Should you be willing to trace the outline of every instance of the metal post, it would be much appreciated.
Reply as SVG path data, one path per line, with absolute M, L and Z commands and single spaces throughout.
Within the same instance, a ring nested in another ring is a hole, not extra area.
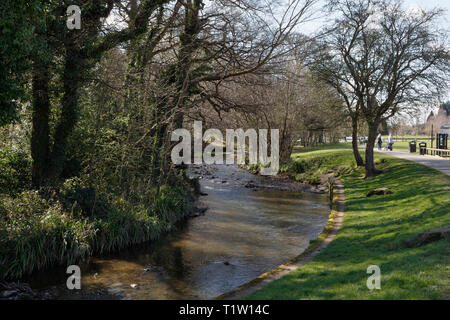
M 431 148 L 433 148 L 434 136 L 434 124 L 432 124 L 431 129 Z

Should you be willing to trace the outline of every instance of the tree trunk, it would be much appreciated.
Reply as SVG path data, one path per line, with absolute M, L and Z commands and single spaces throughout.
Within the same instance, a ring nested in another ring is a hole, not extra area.
M 78 116 L 77 108 L 78 104 L 80 80 L 81 64 L 76 57 L 77 53 L 70 50 L 67 50 L 65 65 L 63 76 L 63 80 L 64 94 L 62 100 L 62 110 L 59 122 L 56 128 L 55 132 L 53 148 L 50 156 L 51 164 L 48 171 L 46 179 L 50 183 L 54 183 L 60 176 L 63 170 L 69 137 L 73 130 L 77 122 Z
M 364 162 L 359 152 L 358 145 L 358 124 L 357 117 L 355 116 L 353 117 L 352 118 L 352 145 L 354 157 L 356 162 L 357 166 L 361 167 L 364 166 Z
M 379 124 L 379 121 L 376 121 L 372 123 L 368 123 L 369 128 L 369 132 L 368 141 L 366 147 L 365 160 L 365 164 L 366 178 L 372 177 L 381 172 L 375 169 L 374 160 L 374 148 L 376 141 Z
M 32 125 L 31 148 L 31 155 L 33 160 L 32 169 L 32 184 L 34 188 L 39 188 L 43 182 L 45 172 L 48 159 L 49 147 L 49 117 L 50 111 L 49 88 L 49 79 L 50 81 L 49 71 L 47 66 L 39 66 L 37 62 L 33 69 L 32 92 L 33 99 L 32 104 Z
M 193 55 L 197 48 L 195 44 L 200 30 L 200 25 L 199 14 L 203 4 L 202 0 L 187 1 L 189 8 L 185 9 L 184 32 L 179 36 L 181 45 L 178 55 L 178 60 L 172 74 L 169 66 L 169 78 L 164 79 L 167 84 L 175 84 L 175 92 L 173 101 L 170 102 L 165 99 L 156 106 L 156 121 L 165 117 L 171 112 L 175 113 L 173 123 L 173 129 L 182 128 L 184 117 L 183 109 L 188 98 L 192 94 L 189 82 L 189 76 Z M 166 168 L 167 158 L 171 154 L 164 149 L 164 140 L 167 136 L 169 128 L 168 124 L 162 124 L 156 130 L 152 153 L 152 165 L 151 182 L 159 185 L 158 181 L 168 175 Z

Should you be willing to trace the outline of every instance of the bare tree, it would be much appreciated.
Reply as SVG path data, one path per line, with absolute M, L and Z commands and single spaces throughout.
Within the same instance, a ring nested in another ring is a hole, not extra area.
M 179 168 L 172 167 L 169 160 L 171 146 L 170 131 L 183 125 L 186 114 L 198 106 L 204 107 L 202 116 L 233 109 L 254 109 L 256 104 L 247 98 L 240 100 L 232 97 L 240 83 L 253 84 L 270 75 L 283 56 L 290 53 L 294 47 L 285 45 L 295 27 L 311 18 L 317 0 L 290 0 L 281 2 L 245 0 L 225 0 L 210 2 L 199 0 L 175 0 L 166 1 L 152 12 L 146 32 L 124 43 L 122 53 L 116 53 L 120 60 L 125 59 L 127 65 L 122 86 L 119 90 L 122 96 L 119 103 L 122 107 L 121 115 L 127 120 L 126 138 L 120 142 L 121 146 L 114 171 L 124 189 L 128 186 L 131 192 L 138 194 L 149 186 L 163 185 Z M 119 17 L 129 29 L 133 26 L 136 7 L 136 1 L 127 0 L 119 8 Z M 143 187 L 136 192 L 138 185 Z M 116 80 L 111 82 L 117 87 Z
M 448 87 L 448 76 L 450 69 L 447 33 L 436 26 L 443 11 L 439 9 L 430 10 L 408 11 L 402 8 L 402 1 L 376 0 L 337 0 L 331 2 L 330 9 L 339 15 L 332 28 L 325 30 L 321 44 L 323 45 L 314 67 L 316 74 L 333 86 L 344 99 L 353 120 L 354 132 L 357 132 L 356 119 L 361 115 L 368 124 L 368 141 L 365 154 L 366 177 L 373 176 L 378 173 L 374 166 L 373 150 L 378 128 L 381 122 L 390 118 L 402 110 L 436 95 Z M 359 164 L 359 153 L 355 149 L 355 158 Z
M 153 98 L 154 116 L 153 123 L 138 141 L 143 141 L 143 137 L 153 136 L 155 143 L 151 156 L 154 169 L 154 178 L 159 177 L 168 171 L 165 167 L 168 146 L 171 142 L 167 140 L 169 131 L 180 127 L 183 123 L 184 115 L 193 107 L 201 103 L 208 103 L 214 110 L 226 109 L 230 106 L 220 93 L 223 88 L 247 75 L 265 74 L 275 60 L 289 52 L 293 49 L 284 45 L 293 29 L 301 23 L 309 19 L 317 0 L 287 0 L 284 7 L 279 2 L 242 0 L 238 1 L 223 0 L 206 4 L 200 0 L 177 1 L 182 5 L 180 16 L 166 35 L 168 46 L 164 53 L 153 56 L 153 61 L 147 60 L 148 64 L 158 64 L 160 72 L 153 77 L 161 90 L 156 90 Z M 161 44 L 152 49 L 161 49 Z
M 293 149 L 300 137 L 305 144 L 316 142 L 323 142 L 325 132 L 331 132 L 342 126 L 346 119 L 341 101 L 328 85 L 313 78 L 309 72 L 294 57 L 292 61 L 284 62 L 280 61 L 270 75 L 256 75 L 239 78 L 239 81 L 227 82 L 227 86 L 222 86 L 218 95 L 213 104 L 221 104 L 215 108 L 216 114 L 211 114 L 209 105 L 199 105 L 191 111 L 190 117 L 204 120 L 207 126 L 217 127 L 218 122 L 221 126 L 220 129 L 235 127 L 263 129 L 279 129 L 280 143 L 280 159 L 284 162 L 289 162 Z

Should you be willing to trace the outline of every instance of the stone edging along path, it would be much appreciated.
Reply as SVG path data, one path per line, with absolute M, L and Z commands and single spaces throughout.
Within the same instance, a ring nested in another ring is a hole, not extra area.
M 301 254 L 296 258 L 246 283 L 235 289 L 216 298 L 216 300 L 232 300 L 239 299 L 250 294 L 255 291 L 261 289 L 271 282 L 280 278 L 296 270 L 305 264 L 313 260 L 314 257 L 329 245 L 336 237 L 343 224 L 345 207 L 345 195 L 344 186 L 341 181 L 336 179 L 335 182 L 335 193 L 337 196 L 337 212 L 334 216 L 332 211 L 330 214 L 330 219 L 333 219 L 334 224 L 331 230 L 324 230 L 321 235 L 325 235 L 325 239 L 321 240 L 317 246 L 317 243 L 312 244 Z

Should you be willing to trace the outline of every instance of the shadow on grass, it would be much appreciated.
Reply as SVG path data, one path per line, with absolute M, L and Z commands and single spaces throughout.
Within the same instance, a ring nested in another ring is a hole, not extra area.
M 352 256 L 351 251 L 346 251 L 336 254 L 338 248 L 348 248 L 354 245 L 343 239 L 337 239 L 335 245 L 316 257 L 309 269 L 302 268 L 265 287 L 264 291 L 258 291 L 247 298 L 250 299 L 376 299 L 422 299 L 426 298 L 447 299 L 447 295 L 434 288 L 429 286 L 427 277 L 422 277 L 423 273 L 434 269 L 436 264 L 440 262 L 440 255 L 445 255 L 445 248 L 450 245 L 450 239 L 426 245 L 420 248 L 400 250 L 394 254 L 381 250 L 370 250 L 370 260 L 365 256 Z M 366 282 L 369 276 L 366 269 L 372 264 L 380 266 L 382 290 L 371 291 L 366 287 Z M 334 248 L 335 254 L 328 254 L 324 252 L 332 252 Z
M 405 248 L 402 243 L 422 232 L 444 225 L 450 224 L 450 179 L 437 171 L 415 163 L 378 154 L 376 159 L 385 159 L 376 165 L 385 172 L 373 178 L 363 180 L 358 172 L 343 176 L 346 198 L 346 210 L 343 227 L 334 241 L 312 261 L 299 269 L 249 296 L 250 299 L 428 299 L 448 299 L 450 284 L 448 273 L 450 239 L 443 240 L 428 244 L 418 248 Z M 369 291 L 366 286 L 367 274 L 367 267 L 372 264 L 380 266 L 382 274 L 382 290 Z M 369 191 L 381 187 L 388 187 L 395 193 L 384 196 L 365 197 Z M 336 162 L 331 157 L 329 162 Z M 316 155 L 322 157 L 322 153 Z

